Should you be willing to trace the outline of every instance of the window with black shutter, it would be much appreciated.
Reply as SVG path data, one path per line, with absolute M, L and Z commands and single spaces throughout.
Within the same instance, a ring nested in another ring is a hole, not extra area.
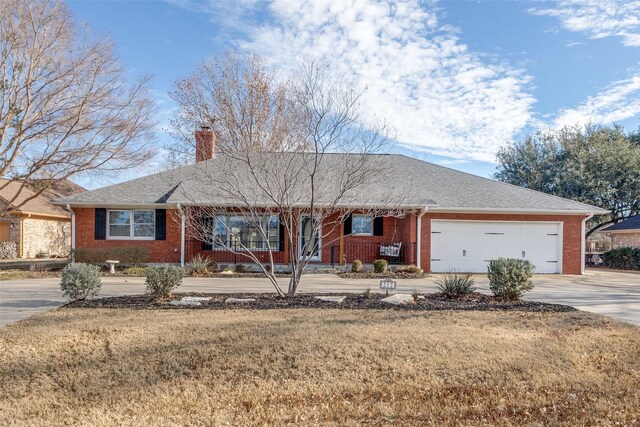
M 155 240 L 166 240 L 166 209 L 155 209 Z
M 106 208 L 96 208 L 95 211 L 94 236 L 94 240 L 105 240 L 106 238 L 107 212 Z
M 383 236 L 384 234 L 384 218 L 382 217 L 375 217 L 373 221 L 373 235 L 376 236 Z

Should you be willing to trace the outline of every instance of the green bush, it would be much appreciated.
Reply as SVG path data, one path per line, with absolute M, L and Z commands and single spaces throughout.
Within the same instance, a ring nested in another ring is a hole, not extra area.
M 245 265 L 241 264 L 236 264 L 235 267 L 234 271 L 237 273 L 246 273 L 247 271 L 247 269 Z
M 470 294 L 476 290 L 474 279 L 468 274 L 460 274 L 453 272 L 445 273 L 441 278 L 436 279 L 435 283 L 442 294 L 449 298 L 461 297 Z
M 201 254 L 196 254 L 188 264 L 186 269 L 188 276 L 209 276 L 209 270 L 212 265 L 212 262 L 210 258 L 202 256 Z
M 137 266 L 131 266 L 122 270 L 123 275 L 131 277 L 146 277 L 147 267 Z
M 103 263 L 107 260 L 118 260 L 122 264 L 127 264 L 138 265 L 147 262 L 149 255 L 149 251 L 145 248 L 133 246 L 127 247 L 120 247 L 93 249 L 79 248 L 75 250 L 74 254 L 76 262 L 97 264 Z
M 400 273 L 413 274 L 419 274 L 423 273 L 423 270 L 415 265 L 411 264 L 413 265 L 401 266 L 396 269 L 396 272 Z
M 146 277 L 146 292 L 150 298 L 155 299 L 167 298 L 171 296 L 171 292 L 180 286 L 184 275 L 183 270 L 174 266 L 159 266 L 147 268 Z
M 488 267 L 489 286 L 494 295 L 497 297 L 509 300 L 516 300 L 522 297 L 525 292 L 532 290 L 534 286 L 531 280 L 535 267 L 529 261 L 520 259 L 499 258 L 490 261 Z
M 377 273 L 384 273 L 386 272 L 388 268 L 388 264 L 387 260 L 383 259 L 380 259 L 373 261 L 374 271 Z
M 603 254 L 602 258 L 605 266 L 609 268 L 627 270 L 640 270 L 640 248 L 624 247 L 613 249 Z
M 101 288 L 101 271 L 99 267 L 93 265 L 78 263 L 68 265 L 63 269 L 61 279 L 61 288 L 63 295 L 67 297 L 72 301 L 82 300 L 97 296 Z
M 352 262 L 351 271 L 354 273 L 358 273 L 362 272 L 364 268 L 363 263 L 359 260 L 355 260 Z

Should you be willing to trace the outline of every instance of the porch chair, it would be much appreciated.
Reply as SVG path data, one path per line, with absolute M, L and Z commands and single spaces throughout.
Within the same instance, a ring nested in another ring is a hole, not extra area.
M 400 243 L 392 243 L 389 245 L 380 245 L 379 249 L 380 253 L 380 256 L 393 257 L 399 257 L 401 248 L 402 246 L 402 242 L 398 242 Z

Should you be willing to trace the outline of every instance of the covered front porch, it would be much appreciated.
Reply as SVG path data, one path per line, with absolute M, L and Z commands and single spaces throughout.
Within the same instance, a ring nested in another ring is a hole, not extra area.
M 368 264 L 378 259 L 385 259 L 391 264 L 402 265 L 419 264 L 419 258 L 417 224 L 418 216 L 414 213 L 408 213 L 402 216 L 369 217 L 365 215 L 353 214 L 342 223 L 336 226 L 333 222 L 322 229 L 322 236 L 311 236 L 311 230 L 300 229 L 296 240 L 292 245 L 285 239 L 283 233 L 279 233 L 279 239 L 241 241 L 230 239 L 221 244 L 213 245 L 208 242 L 192 238 L 184 241 L 184 262 L 188 264 L 197 254 L 219 264 L 250 264 L 254 262 L 246 255 L 248 249 L 261 263 L 288 264 L 291 254 L 298 254 L 302 242 L 313 238 L 317 243 L 317 249 L 311 259 L 311 264 L 322 264 L 334 267 L 349 264 L 355 260 Z

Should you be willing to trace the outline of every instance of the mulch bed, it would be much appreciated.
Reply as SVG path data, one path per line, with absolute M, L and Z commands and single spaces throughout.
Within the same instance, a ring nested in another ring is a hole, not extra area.
M 358 273 L 348 272 L 340 272 L 336 274 L 341 278 L 356 279 L 377 279 L 390 278 L 413 279 L 421 279 L 427 277 L 427 274 L 423 273 L 418 273 L 398 272 L 390 270 L 384 273 L 378 273 L 371 271 L 367 271 Z
M 362 294 L 299 294 L 292 298 L 281 298 L 273 293 L 249 293 L 227 294 L 193 293 L 175 293 L 172 300 L 180 300 L 183 296 L 204 297 L 212 297 L 211 301 L 203 301 L 200 306 L 175 306 L 169 304 L 170 300 L 158 302 L 149 300 L 145 295 L 133 295 L 114 297 L 108 297 L 69 303 L 64 307 L 71 308 L 100 308 L 159 309 L 211 309 L 215 310 L 234 309 L 256 309 L 260 310 L 275 309 L 322 308 L 339 309 L 393 309 L 418 311 L 441 310 L 517 311 L 538 312 L 569 312 L 578 310 L 569 306 L 529 301 L 504 301 L 488 295 L 478 293 L 474 293 L 462 298 L 450 299 L 439 293 L 424 294 L 425 299 L 420 299 L 414 304 L 398 306 L 382 302 L 384 294 L 372 293 L 367 297 Z M 319 301 L 313 297 L 320 296 L 346 296 L 345 300 L 341 303 Z M 242 303 L 225 303 L 226 298 L 253 298 L 257 301 Z

